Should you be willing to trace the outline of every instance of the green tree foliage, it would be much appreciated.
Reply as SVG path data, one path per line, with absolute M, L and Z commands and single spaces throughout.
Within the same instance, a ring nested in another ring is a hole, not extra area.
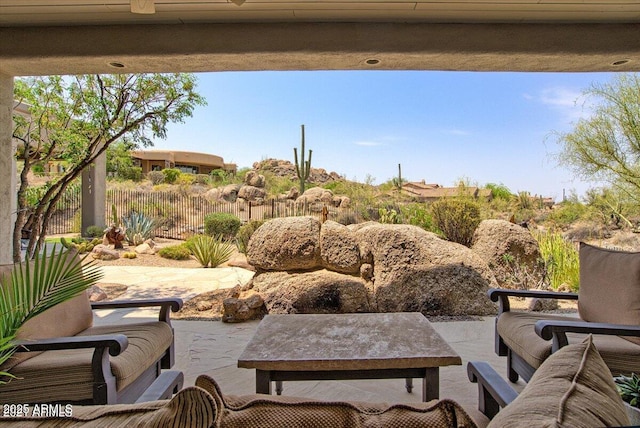
M 640 215 L 640 207 L 634 200 L 630 198 L 626 192 L 621 192 L 614 188 L 601 188 L 599 189 L 591 189 L 587 191 L 585 197 L 587 206 L 592 209 L 600 221 L 604 224 L 612 224 L 618 227 L 627 226 L 634 227 L 632 221 L 630 220 L 631 216 L 636 216 Z
M 28 256 L 32 256 L 44 242 L 47 234 L 47 227 L 56 203 L 66 188 L 89 166 L 116 141 L 132 141 L 135 145 L 152 146 L 152 138 L 166 138 L 167 123 L 180 122 L 192 115 L 194 108 L 205 103 L 204 99 L 195 92 L 196 80 L 192 74 L 120 74 L 116 75 L 93 75 L 33 77 L 15 80 L 14 93 L 15 100 L 29 105 L 30 119 L 15 113 L 13 135 L 20 143 L 23 165 L 18 192 L 18 212 L 14 229 L 14 260 L 20 261 L 20 240 L 23 227 L 29 217 L 25 197 L 26 190 L 28 186 L 27 175 L 35 165 L 43 165 L 54 159 L 62 159 L 68 162 L 68 169 L 62 174 L 51 178 L 46 191 L 36 207 L 30 212 L 34 222 L 29 235 Z
M 503 184 L 488 183 L 484 186 L 491 191 L 492 197 L 494 199 L 498 199 L 506 201 L 510 201 L 513 199 L 513 195 L 509 188 Z
M 592 116 L 578 121 L 571 132 L 557 134 L 561 150 L 557 157 L 560 164 L 571 168 L 575 175 L 584 179 L 608 182 L 615 188 L 633 198 L 636 203 L 640 202 L 640 74 L 619 74 L 610 83 L 594 85 L 584 93 L 596 102 Z
M 449 241 L 455 242 L 470 247 L 474 233 L 481 220 L 480 207 L 477 202 L 469 198 L 452 198 L 450 199 L 441 199 L 435 202 L 431 205 L 431 209 L 434 221 L 438 227 Z
M 168 183 L 169 184 L 174 184 L 181 175 L 181 171 L 179 169 L 175 168 L 166 168 L 161 171 L 164 177 L 164 182 Z
M 107 173 L 120 180 L 127 180 L 140 181 L 142 177 L 142 168 L 134 166 L 130 151 L 135 148 L 135 144 L 129 141 L 123 140 L 121 141 L 116 141 L 107 148 L 106 153 L 106 167 Z

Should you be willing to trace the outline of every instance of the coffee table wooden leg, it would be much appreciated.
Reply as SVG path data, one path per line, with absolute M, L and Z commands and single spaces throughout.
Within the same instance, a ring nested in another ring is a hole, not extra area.
M 275 382 L 276 386 L 276 393 L 277 395 L 281 395 L 283 390 L 283 382 L 281 381 L 277 381 Z
M 270 372 L 262 370 L 256 369 L 256 393 L 261 394 L 271 394 L 271 385 Z
M 408 393 L 411 393 L 413 388 L 413 379 L 411 378 L 406 378 L 405 381 L 405 386 Z
M 423 395 L 422 399 L 424 403 L 425 402 L 435 399 L 439 399 L 439 367 L 432 368 L 426 368 L 425 375 L 423 382 Z

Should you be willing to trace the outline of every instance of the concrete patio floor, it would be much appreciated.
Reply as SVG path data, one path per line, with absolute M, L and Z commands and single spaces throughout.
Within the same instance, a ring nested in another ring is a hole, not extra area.
M 237 367 L 237 360 L 258 326 L 259 320 L 238 324 L 228 324 L 217 321 L 172 321 L 176 335 L 176 362 L 174 369 L 183 371 L 185 375 L 185 386 L 193 385 L 197 375 L 206 374 L 214 378 L 226 394 L 250 394 L 255 392 L 255 371 Z M 477 385 L 469 382 L 466 373 L 467 361 L 477 360 L 488 361 L 502 376 L 506 377 L 506 359 L 498 357 L 494 351 L 494 317 L 485 317 L 477 321 L 434 322 L 433 326 L 463 359 L 463 365 L 444 367 L 440 369 L 440 397 L 453 399 L 463 406 L 474 419 L 484 425 L 483 419 L 477 409 Z M 129 286 L 127 298 L 157 297 L 171 295 L 187 299 L 198 293 L 215 289 L 233 287 L 239 278 L 250 278 L 249 274 L 227 270 L 239 268 L 211 269 L 182 269 L 130 267 L 106 267 L 104 282 L 125 284 Z M 330 400 L 343 400 L 398 403 L 421 401 L 421 390 L 419 382 L 412 393 L 405 391 L 403 379 L 385 380 L 316 381 L 296 382 L 285 382 L 283 394 Z M 134 310 L 101 311 L 95 324 L 118 322 L 136 322 L 156 317 L 158 313 L 146 309 Z M 520 380 L 514 387 L 520 391 L 525 385 Z

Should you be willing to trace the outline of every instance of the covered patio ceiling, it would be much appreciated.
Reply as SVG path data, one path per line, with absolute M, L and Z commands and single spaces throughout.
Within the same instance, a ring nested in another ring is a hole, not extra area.
M 0 5 L 0 73 L 11 76 L 59 74 L 133 72 L 185 72 L 251 70 L 351 70 L 356 69 L 397 70 L 549 71 L 640 71 L 640 1 L 630 0 L 416 0 L 361 0 L 341 1 L 319 0 L 189 0 L 1 0 Z

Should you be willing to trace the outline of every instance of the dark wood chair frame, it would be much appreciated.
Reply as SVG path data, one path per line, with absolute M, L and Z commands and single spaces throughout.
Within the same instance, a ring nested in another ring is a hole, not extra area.
M 519 355 L 507 346 L 497 332 L 497 322 L 502 313 L 510 311 L 509 297 L 527 297 L 564 300 L 578 300 L 578 293 L 573 293 L 545 291 L 498 289 L 492 288 L 488 290 L 488 297 L 495 302 L 499 302 L 499 307 L 495 322 L 495 353 L 500 356 L 507 356 L 507 374 L 510 381 L 516 383 L 520 377 L 528 383 L 536 369 L 530 365 Z M 567 333 L 595 334 L 640 337 L 640 326 L 589 322 L 576 318 L 575 321 L 568 318 L 567 320 L 538 320 L 535 325 L 535 332 L 542 338 L 546 340 L 552 340 L 552 353 L 568 344 Z
M 176 392 L 182 387 L 182 382 L 178 386 L 176 374 L 162 376 L 162 369 L 169 369 L 174 365 L 175 359 L 174 339 L 166 350 L 163 356 L 142 373 L 135 381 L 120 391 L 116 391 L 116 379 L 110 368 L 110 356 L 120 355 L 128 346 L 128 338 L 123 334 L 110 334 L 106 335 L 96 335 L 64 337 L 16 342 L 18 346 L 17 352 L 80 349 L 94 349 L 92 360 L 93 384 L 93 400 L 84 400 L 73 404 L 94 405 L 107 404 L 130 403 L 136 402 L 158 379 L 163 378 L 158 383 L 167 387 L 167 383 L 173 382 L 170 389 Z M 161 298 L 159 299 L 111 301 L 109 302 L 93 302 L 91 305 L 93 310 L 152 307 L 159 307 L 159 321 L 165 322 L 171 326 L 170 317 L 170 312 L 176 312 L 181 309 L 183 302 L 178 298 Z M 168 398 L 166 391 L 163 398 Z

